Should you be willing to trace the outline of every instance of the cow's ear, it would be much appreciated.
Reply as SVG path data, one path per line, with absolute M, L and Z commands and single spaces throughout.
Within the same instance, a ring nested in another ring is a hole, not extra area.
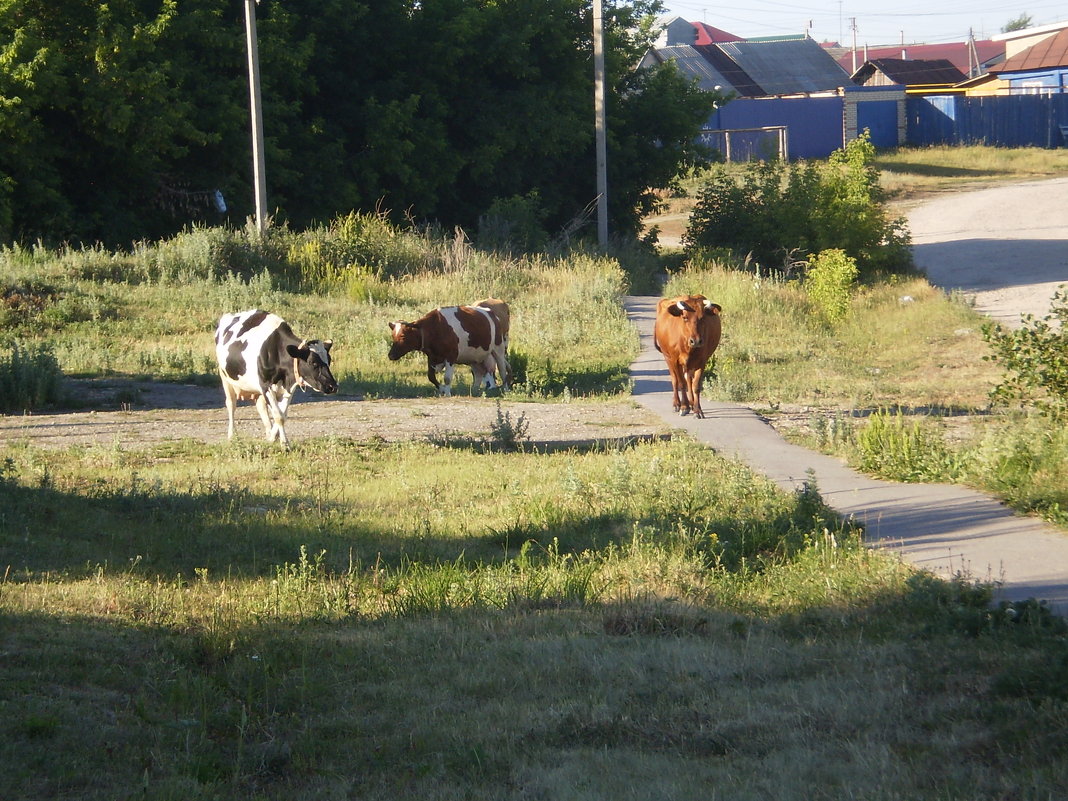
M 328 339 L 323 341 L 323 346 L 325 350 L 329 353 L 330 349 L 331 349 L 333 344 L 332 340 Z
M 684 308 L 681 303 L 673 303 L 667 307 L 667 311 L 673 316 L 679 317 L 683 315 L 684 311 Z
M 721 306 L 706 299 L 704 302 L 704 306 L 706 310 L 718 315 L 722 312 Z
M 286 348 L 288 354 L 295 359 L 304 359 L 306 360 L 310 352 L 307 348 L 300 348 L 289 343 Z

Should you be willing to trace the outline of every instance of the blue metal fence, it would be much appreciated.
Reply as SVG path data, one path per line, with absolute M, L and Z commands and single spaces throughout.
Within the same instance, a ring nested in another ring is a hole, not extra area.
M 1068 93 L 995 96 L 910 96 L 906 103 L 906 143 L 918 146 L 941 144 L 981 144 L 1005 147 L 1032 147 L 1055 148 L 1068 145 L 1062 132 L 1062 126 L 1068 126 Z

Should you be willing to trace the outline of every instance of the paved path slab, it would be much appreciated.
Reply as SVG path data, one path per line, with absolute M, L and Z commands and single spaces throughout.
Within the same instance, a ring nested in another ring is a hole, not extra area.
M 814 480 L 824 501 L 841 515 L 864 525 L 867 539 L 873 544 L 896 549 L 906 561 L 950 579 L 960 573 L 974 578 L 1001 582 L 998 599 L 1015 601 L 1031 598 L 1047 601 L 1057 612 L 1068 613 L 1068 535 L 1042 521 L 1018 515 L 987 495 L 965 488 L 946 485 L 906 484 L 876 480 L 858 473 L 838 460 L 789 443 L 749 408 L 733 404 L 703 401 L 706 419 L 676 416 L 671 407 L 671 388 L 665 363 L 651 342 L 657 297 L 627 297 L 626 311 L 641 333 L 642 353 L 631 366 L 635 400 L 726 457 L 735 457 L 790 491 Z

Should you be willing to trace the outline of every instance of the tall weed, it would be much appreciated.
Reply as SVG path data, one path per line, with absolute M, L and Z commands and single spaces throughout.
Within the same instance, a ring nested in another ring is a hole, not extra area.
M 1053 296 L 1050 313 L 1039 319 L 1027 314 L 1020 329 L 1008 330 L 999 324 L 987 323 L 983 328 L 983 338 L 991 346 L 992 354 L 984 358 L 1001 363 L 1006 373 L 992 392 L 993 400 L 1003 404 L 1021 402 L 1031 405 L 1054 420 L 1062 421 L 1068 418 L 1068 290 L 1062 285 Z
M 814 257 L 805 275 L 804 287 L 808 296 L 828 323 L 834 325 L 843 319 L 849 311 L 852 292 L 859 273 L 855 260 L 847 255 L 841 248 L 822 251 Z
M 872 414 L 856 437 L 861 469 L 884 478 L 901 481 L 950 481 L 959 473 L 959 469 L 938 432 L 927 421 L 895 412 L 881 410 Z
M 61 399 L 61 386 L 62 374 L 50 346 L 32 343 L 28 344 L 15 340 L 0 343 L 0 412 L 22 412 L 32 410 Z

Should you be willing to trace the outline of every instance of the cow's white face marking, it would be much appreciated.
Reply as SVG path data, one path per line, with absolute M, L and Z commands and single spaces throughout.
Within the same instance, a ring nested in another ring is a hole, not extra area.
M 330 366 L 330 357 L 328 351 L 328 346 L 333 344 L 330 340 L 323 342 L 316 341 L 306 345 L 325 365 Z

